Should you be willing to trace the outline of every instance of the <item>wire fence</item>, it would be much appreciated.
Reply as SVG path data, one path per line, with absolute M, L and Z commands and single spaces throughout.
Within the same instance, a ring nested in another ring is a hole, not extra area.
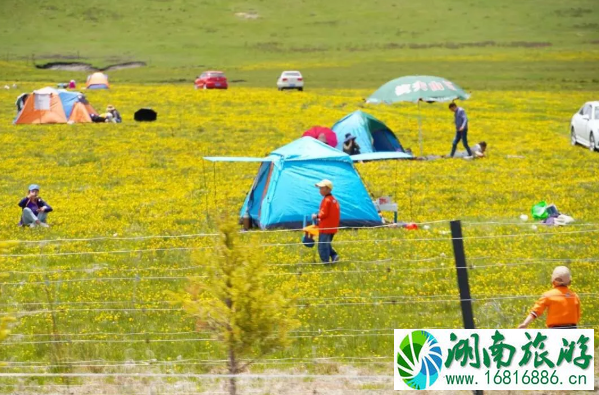
M 164 291 L 182 289 L 191 279 L 202 282 L 207 278 L 203 264 L 192 259 L 194 251 L 212 251 L 217 233 L 204 233 L 176 235 L 124 236 L 36 240 L 6 240 L 0 243 L 5 249 L 0 258 L 8 278 L 3 280 L 0 317 L 10 316 L 19 319 L 8 338 L 0 346 L 2 391 L 88 394 L 95 385 L 109 395 L 111 386 L 131 385 L 127 393 L 145 393 L 139 383 L 146 379 L 156 393 L 223 393 L 229 377 L 223 370 L 227 362 L 219 348 L 223 341 L 208 331 L 196 330 L 181 308 L 165 297 Z M 298 238 L 298 231 L 255 231 L 243 234 L 269 239 L 252 247 L 272 251 L 287 250 L 284 261 L 275 252 L 263 260 L 273 285 L 292 283 L 297 293 L 293 303 L 304 324 L 290 334 L 294 347 L 273 357 L 257 360 L 250 371 L 236 376 L 245 393 L 264 393 L 264 389 L 282 384 L 278 393 L 389 393 L 393 356 L 386 351 L 393 342 L 393 328 L 460 328 L 460 301 L 473 302 L 478 328 L 514 327 L 506 315 L 522 318 L 539 294 L 525 286 L 516 291 L 509 287 L 502 293 L 486 293 L 475 286 L 470 299 L 461 299 L 455 285 L 455 269 L 447 220 L 421 223 L 436 228 L 423 237 L 414 232 L 398 232 L 390 226 L 376 227 L 348 233 L 333 244 L 357 252 L 332 266 L 319 264 L 304 253 L 302 242 L 287 240 L 272 242 L 268 237 Z M 586 269 L 596 267 L 599 256 L 570 248 L 595 240 L 599 224 L 582 224 L 570 229 L 541 228 L 535 232 L 521 231 L 531 223 L 463 222 L 470 231 L 463 239 L 467 245 L 479 243 L 558 245 L 561 254 L 536 257 L 515 250 L 489 251 L 467 258 L 471 280 L 503 284 L 502 273 L 522 273 L 521 268 L 537 267 L 546 272 L 557 264 L 580 265 Z M 577 293 L 585 307 L 599 309 L 599 293 L 589 286 Z M 584 318 L 580 328 L 599 328 L 599 322 Z M 422 291 L 406 290 L 404 278 L 411 284 L 422 284 Z M 362 250 L 378 251 L 374 259 L 364 259 L 368 254 L 359 255 Z M 416 256 L 412 245 L 418 245 L 428 255 Z M 333 287 L 316 286 L 316 292 L 303 291 L 320 282 Z M 110 248 L 113 243 L 125 243 L 129 248 Z M 183 382 L 176 389 L 164 380 Z M 31 384 L 31 379 L 45 379 L 44 384 Z M 597 275 L 589 271 L 586 284 Z M 130 380 L 126 383 L 112 384 L 112 380 Z M 311 388 L 306 382 L 320 382 Z

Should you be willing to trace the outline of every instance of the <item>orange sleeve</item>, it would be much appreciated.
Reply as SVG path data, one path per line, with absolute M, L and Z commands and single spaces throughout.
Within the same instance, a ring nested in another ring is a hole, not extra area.
M 320 211 L 318 215 L 318 219 L 321 220 L 325 219 L 329 216 L 330 210 L 330 201 L 327 197 L 323 200 L 323 204 L 321 206 Z
M 537 318 L 543 314 L 545 310 L 548 306 L 548 302 L 549 298 L 545 294 L 536 302 L 531 311 L 531 315 L 532 314 Z
M 577 317 L 576 323 L 580 322 L 581 314 L 581 306 L 580 299 L 578 295 L 576 295 L 577 303 Z

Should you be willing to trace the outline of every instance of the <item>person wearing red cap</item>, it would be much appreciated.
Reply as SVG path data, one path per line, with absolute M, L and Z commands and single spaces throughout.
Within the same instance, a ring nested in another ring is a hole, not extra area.
M 571 283 L 571 274 L 569 269 L 564 266 L 557 266 L 552 273 L 552 281 L 553 289 L 543 294 L 535 304 L 529 315 L 518 327 L 521 329 L 527 328 L 530 323 L 540 316 L 547 310 L 547 321 L 546 323 L 549 328 L 576 328 L 580 319 L 581 314 L 580 309 L 580 300 L 577 294 L 568 288 Z
M 333 183 L 329 180 L 325 179 L 314 185 L 320 189 L 320 193 L 323 197 L 318 214 L 313 214 L 312 218 L 319 221 L 319 229 L 318 252 L 323 263 L 327 264 L 330 262 L 334 263 L 339 260 L 339 256 L 332 246 L 332 241 L 339 227 L 340 219 L 340 206 L 338 200 L 332 195 Z

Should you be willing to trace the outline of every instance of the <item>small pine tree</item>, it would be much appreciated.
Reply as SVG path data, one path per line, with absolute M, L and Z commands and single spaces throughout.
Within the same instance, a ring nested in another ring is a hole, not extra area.
M 177 300 L 188 314 L 195 318 L 197 330 L 210 331 L 217 340 L 221 341 L 227 353 L 227 367 L 229 374 L 235 375 L 243 371 L 252 363 L 266 355 L 285 348 L 290 344 L 289 332 L 298 326 L 299 322 L 295 318 L 296 312 L 293 299 L 287 297 L 285 289 L 280 287 L 276 289 L 268 288 L 266 282 L 267 266 L 258 250 L 240 243 L 237 225 L 233 223 L 226 223 L 220 227 L 220 235 L 215 250 L 202 262 L 206 266 L 207 278 L 192 279 L 184 293 L 175 295 Z M 237 393 L 236 378 L 232 376 L 229 380 L 229 393 L 233 395 Z

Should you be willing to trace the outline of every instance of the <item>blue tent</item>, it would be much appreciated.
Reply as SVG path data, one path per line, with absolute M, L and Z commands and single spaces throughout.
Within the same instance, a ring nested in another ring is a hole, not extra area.
M 338 121 L 331 129 L 337 134 L 338 144 L 337 149 L 342 150 L 346 134 L 350 134 L 355 137 L 362 154 L 366 153 L 386 151 L 397 152 L 405 152 L 399 141 L 392 131 L 382 122 L 371 115 L 359 110 L 357 110 Z
M 318 211 L 322 197 L 314 184 L 325 178 L 330 179 L 334 186 L 333 193 L 339 202 L 341 209 L 341 227 L 352 227 L 374 226 L 382 223 L 377 211 L 363 183 L 354 167 L 352 158 L 346 154 L 310 137 L 303 137 L 274 151 L 267 158 L 224 158 L 210 157 L 205 159 L 213 161 L 250 162 L 263 162 L 246 197 L 240 213 L 241 218 L 248 213 L 254 224 L 262 229 L 279 228 L 297 229 L 302 227 L 304 218 Z M 407 154 L 398 153 L 397 159 Z

